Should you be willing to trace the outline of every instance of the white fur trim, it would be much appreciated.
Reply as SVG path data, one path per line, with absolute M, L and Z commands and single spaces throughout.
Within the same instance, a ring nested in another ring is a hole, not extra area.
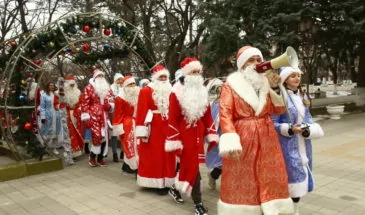
M 175 179 L 173 178 L 151 178 L 143 177 L 139 175 L 137 175 L 137 185 L 142 186 L 140 187 L 155 188 L 160 188 L 171 187 L 174 183 Z
M 241 214 L 250 215 L 262 215 L 261 206 L 259 205 L 246 205 L 230 204 L 223 202 L 220 198 L 217 205 L 217 214 L 220 215 L 243 215 Z
M 231 87 L 239 96 L 241 98 L 251 106 L 255 112 L 255 116 L 257 116 L 261 113 L 264 108 L 266 104 L 267 96 L 270 87 L 267 79 L 263 79 L 265 80 L 263 85 L 261 89 L 260 88 L 259 96 L 257 96 L 257 95 L 251 83 L 250 83 L 245 79 L 243 74 L 241 73 L 243 72 L 235 72 L 228 76 L 227 81 L 227 82 Z
M 46 117 L 45 112 L 41 111 L 40 114 L 41 119 L 46 119 Z
M 123 87 L 125 87 L 132 83 L 136 83 L 135 79 L 132 77 L 130 78 L 129 78 L 123 82 Z
M 240 142 L 240 138 L 237 133 L 225 133 L 220 136 L 219 146 L 219 150 L 220 154 L 225 154 L 231 152 L 237 151 L 241 152 L 242 151 L 242 147 Z
M 71 85 L 72 84 L 76 84 L 76 81 L 74 80 L 65 80 L 65 84 Z
M 168 80 L 169 80 L 170 74 L 168 70 L 167 69 L 163 69 L 159 71 L 152 74 L 151 79 L 154 80 L 158 80 L 158 78 L 162 75 L 166 75 Z
M 93 79 L 94 79 L 99 75 L 101 74 L 104 75 L 106 74 L 102 71 L 100 70 L 96 70 L 98 71 L 95 71 L 93 75 Z
M 182 149 L 183 148 L 182 143 L 180 140 L 176 140 L 172 141 L 170 140 L 166 140 L 165 145 L 165 151 L 168 152 L 174 151 L 180 149 Z
M 280 106 L 284 106 L 284 101 L 282 96 L 277 94 L 274 90 L 270 89 L 269 92 L 271 100 L 274 105 L 274 106 L 278 107 Z
M 202 71 L 203 73 L 203 68 L 202 64 L 198 61 L 193 61 L 187 64 L 182 68 L 181 69 L 182 74 L 185 75 L 189 75 L 191 71 L 195 70 L 199 70 L 201 75 Z
M 175 181 L 175 185 L 176 189 L 180 191 L 181 193 L 185 194 L 190 197 L 192 190 L 192 186 L 190 186 L 190 184 L 186 181 L 180 181 L 178 180 L 178 176 L 177 174 Z
M 82 121 L 86 121 L 90 119 L 90 115 L 87 113 L 82 113 L 81 115 L 81 119 Z
M 219 136 L 216 134 L 208 134 L 206 137 L 208 142 L 211 143 L 211 142 L 215 142 L 219 143 Z
M 310 125 L 309 129 L 310 133 L 309 137 L 306 139 L 311 139 L 323 137 L 324 136 L 324 132 L 322 128 L 318 123 L 313 123 L 315 124 L 310 124 Z
M 112 136 L 118 136 L 124 134 L 123 124 L 116 124 L 118 125 L 113 125 Z
M 250 47 L 241 53 L 237 60 L 236 64 L 238 69 L 241 69 L 243 65 L 247 62 L 247 60 L 253 56 L 258 55 L 260 56 L 262 60 L 264 60 L 262 54 L 260 50 L 254 47 Z
M 293 202 L 291 198 L 287 198 L 285 199 L 277 199 L 266 202 L 261 204 L 262 209 L 264 214 L 270 215 L 285 214 L 292 214 L 294 210 L 294 207 Z
M 289 128 L 289 123 L 282 123 L 280 126 L 280 132 L 282 136 L 290 137 L 288 136 L 290 136 L 288 132 Z
M 125 154 L 124 157 L 123 161 L 133 170 L 139 169 L 138 168 L 138 158 L 136 156 L 130 157 L 132 158 L 127 158 Z
M 281 83 L 282 85 L 291 74 L 296 72 L 297 73 L 302 74 L 301 70 L 299 68 L 285 67 L 281 70 L 280 75 L 281 79 Z
M 148 137 L 149 133 L 148 127 L 146 126 L 136 126 L 135 135 L 137 137 Z
M 91 148 L 91 152 L 92 152 L 97 155 L 101 153 L 101 146 L 100 145 L 98 146 L 92 145 Z

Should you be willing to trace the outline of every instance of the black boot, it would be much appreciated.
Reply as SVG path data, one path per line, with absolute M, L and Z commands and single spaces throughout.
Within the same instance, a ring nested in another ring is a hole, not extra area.
M 84 152 L 87 154 L 91 153 L 90 152 L 89 147 L 89 143 L 85 143 L 84 148 Z
M 119 162 L 117 153 L 113 153 L 113 162 L 119 163 L 117 162 Z
M 132 170 L 129 165 L 128 165 L 125 163 L 123 163 L 122 167 L 122 171 L 128 173 L 129 174 L 133 174 L 137 172 L 137 170 Z
M 120 159 L 123 160 L 124 158 L 124 152 L 122 150 L 120 153 Z

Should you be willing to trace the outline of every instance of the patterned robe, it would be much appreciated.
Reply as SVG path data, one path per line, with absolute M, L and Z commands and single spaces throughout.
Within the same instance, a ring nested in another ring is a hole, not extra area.
M 169 187 L 174 184 L 176 161 L 175 153 L 169 152 L 165 152 L 164 146 L 167 133 L 168 123 L 167 118 L 162 116 L 156 105 L 152 96 L 153 90 L 153 82 L 148 86 L 140 90 L 138 101 L 136 119 L 136 137 L 149 137 L 147 142 L 141 139 L 138 149 L 139 157 L 139 164 L 137 178 L 137 184 L 142 187 L 157 188 L 162 188 Z
M 285 165 L 277 135 L 273 123 L 269 114 L 281 114 L 285 111 L 284 104 L 281 97 L 271 90 L 268 82 L 265 78 L 265 83 L 257 94 L 250 83 L 246 80 L 241 72 L 236 72 L 227 77 L 227 82 L 223 85 L 220 100 L 220 125 L 222 130 L 222 134 L 220 138 L 219 149 L 220 153 L 224 155 L 230 152 L 238 151 L 240 154 L 238 159 L 227 157 L 223 157 L 220 199 L 218 203 L 218 214 L 223 215 L 249 214 L 256 215 L 266 214 L 293 213 L 293 204 L 289 196 L 287 184 L 287 176 Z
M 110 89 L 108 93 L 104 99 L 101 99 L 96 93 L 93 85 L 91 81 L 91 83 L 86 86 L 83 93 L 80 98 L 81 106 L 82 113 L 88 113 L 90 116 L 91 124 L 92 144 L 96 146 L 100 146 L 104 137 L 106 141 L 109 139 L 109 131 L 108 127 L 109 113 L 103 109 L 103 104 L 108 103 L 109 99 L 113 99 L 115 97 Z M 113 103 L 109 103 L 111 104 L 113 110 Z M 105 154 L 107 150 L 105 150 L 104 153 Z
M 124 153 L 125 153 L 124 162 L 129 165 L 130 168 L 134 170 L 138 168 L 137 140 L 134 134 L 135 128 L 135 120 L 134 113 L 135 107 L 129 103 L 120 96 L 115 98 L 115 109 L 113 117 L 113 135 L 119 136 L 122 148 Z
M 320 137 L 324 135 L 324 133 L 320 125 L 316 123 L 313 123 L 309 110 L 303 103 L 301 96 L 292 92 L 293 91 L 288 90 L 288 112 L 290 115 L 290 120 L 287 114 L 277 115 L 273 115 L 272 117 L 274 121 L 276 130 L 279 135 L 280 144 L 282 149 L 288 175 L 289 191 L 291 197 L 302 197 L 313 190 L 314 186 L 314 182 L 312 172 L 312 148 L 311 139 Z M 310 133 L 309 137 L 305 138 L 300 134 L 289 135 L 288 131 L 289 129 L 289 125 L 301 124 L 306 123 L 310 125 L 309 129 Z
M 214 146 L 210 151 L 207 151 L 206 156 L 206 166 L 211 169 L 221 167 L 222 165 L 222 159 L 220 155 L 219 154 L 219 150 L 218 146 Z M 213 117 L 215 127 L 219 136 L 221 135 L 221 129 L 219 125 L 219 99 L 217 99 L 211 104 L 212 114 L 212 119 Z
M 68 104 L 66 104 L 67 124 L 71 141 L 71 146 L 73 154 L 74 153 L 81 154 L 84 148 L 83 132 L 83 128 L 81 120 L 81 108 L 79 102 L 72 106 L 72 107 Z

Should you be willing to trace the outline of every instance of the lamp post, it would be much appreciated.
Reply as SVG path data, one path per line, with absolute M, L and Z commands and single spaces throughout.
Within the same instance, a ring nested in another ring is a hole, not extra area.
M 299 24 L 299 31 L 302 35 L 302 51 L 303 59 L 305 67 L 306 79 L 306 87 L 307 95 L 310 100 L 309 93 L 309 87 L 311 80 L 309 69 L 311 68 L 309 60 L 311 58 L 310 53 L 312 48 L 313 48 L 313 36 L 316 32 L 316 27 L 311 19 L 303 19 Z M 310 108 L 313 107 L 311 103 Z M 311 54 L 312 56 L 314 53 Z

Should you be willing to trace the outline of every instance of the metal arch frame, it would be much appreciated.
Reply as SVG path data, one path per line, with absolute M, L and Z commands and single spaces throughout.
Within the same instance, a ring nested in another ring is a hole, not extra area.
M 67 45 L 63 47 L 53 54 L 52 58 L 48 60 L 47 57 L 43 57 L 46 61 L 50 61 L 66 47 L 70 45 L 88 41 L 100 41 L 102 40 L 113 41 L 120 45 L 120 47 L 124 46 L 128 48 L 131 53 L 141 60 L 148 69 L 150 69 L 147 62 L 142 57 L 133 47 L 138 36 L 142 35 L 144 41 L 149 41 L 154 46 L 150 39 L 136 26 L 129 22 L 121 18 L 115 18 L 115 16 L 106 15 L 106 14 L 98 12 L 90 12 L 88 13 L 76 13 L 66 16 L 61 17 L 54 21 L 31 32 L 25 38 L 17 47 L 6 64 L 5 70 L 3 70 L 2 80 L 8 80 L 5 86 L 4 92 L 7 93 L 11 78 L 14 72 L 16 65 L 20 58 L 29 62 L 33 66 L 35 71 L 45 70 L 42 66 L 44 63 L 43 61 L 41 65 L 37 65 L 22 55 L 23 52 L 37 35 L 49 29 L 54 29 L 58 28 L 61 29 L 62 36 L 66 39 Z M 99 24 L 99 35 L 92 37 L 80 37 L 82 39 L 70 40 L 71 37 L 67 36 L 62 30 L 59 22 L 75 17 L 97 17 Z M 118 22 L 125 26 L 129 25 L 134 36 L 132 41 L 128 44 L 119 37 L 114 38 L 104 37 L 102 32 L 103 26 L 103 21 L 112 22 Z M 10 126 L 5 128 L 1 127 L 2 132 L 7 141 L 9 148 L 13 148 L 12 153 L 20 160 L 24 160 L 24 157 L 19 152 L 12 134 Z M 4 106 L 0 108 L 4 110 L 6 123 L 9 124 L 9 109 L 36 109 L 36 106 L 8 107 L 8 97 L 5 97 L 4 102 Z M 156 64 L 155 57 L 147 49 L 147 53 Z M 45 72 L 43 71 L 38 79 L 40 80 Z M 14 154 L 15 150 L 17 155 Z

